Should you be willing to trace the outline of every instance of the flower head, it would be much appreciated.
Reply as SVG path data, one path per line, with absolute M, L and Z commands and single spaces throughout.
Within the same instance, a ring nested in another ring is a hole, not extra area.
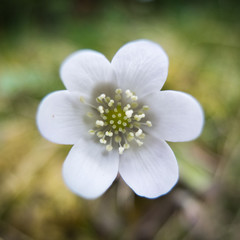
M 63 63 L 60 70 L 61 78 L 67 90 L 57 91 L 46 96 L 40 104 L 37 115 L 37 125 L 42 135 L 50 141 L 61 144 L 74 144 L 63 165 L 63 177 L 67 186 L 75 193 L 86 198 L 95 198 L 103 194 L 112 183 L 119 172 L 124 181 L 131 187 L 136 194 L 149 198 L 154 198 L 167 193 L 176 183 L 178 179 L 178 166 L 173 152 L 166 142 L 188 141 L 197 137 L 201 132 L 204 120 L 202 108 L 198 102 L 191 96 L 185 93 L 177 91 L 160 91 L 166 79 L 168 70 L 168 57 L 162 48 L 156 43 L 146 40 L 137 40 L 126 44 L 116 53 L 111 63 L 102 54 L 92 50 L 81 50 L 70 55 Z

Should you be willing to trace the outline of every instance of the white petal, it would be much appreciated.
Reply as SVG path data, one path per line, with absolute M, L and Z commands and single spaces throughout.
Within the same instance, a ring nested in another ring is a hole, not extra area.
M 204 122 L 204 114 L 200 104 L 199 104 L 197 100 L 190 95 L 182 92 L 174 91 L 161 91 L 160 93 L 154 94 L 146 98 L 149 102 L 150 110 L 151 108 L 150 115 L 153 127 L 146 129 L 147 131 L 156 137 L 168 141 L 176 142 L 187 141 L 193 140 L 199 136 L 202 130 Z
M 64 90 L 66 91 L 60 91 L 54 92 L 48 95 L 44 98 L 39 106 L 37 114 L 37 124 L 40 132 L 44 137 L 50 141 L 61 144 L 72 144 L 77 143 L 78 139 L 88 134 L 88 129 L 85 120 L 88 107 L 80 101 L 80 95 Z
M 97 84 L 110 83 L 115 83 L 115 74 L 110 63 L 105 56 L 100 53 L 96 51 L 90 50 L 80 50 L 70 55 L 63 63 L 60 69 L 60 75 L 63 82 L 67 89 L 71 91 L 79 91 L 88 95 L 90 95 L 94 89 L 98 87 Z
M 91 139 L 87 138 L 88 139 L 82 139 L 75 145 L 74 145 L 66 159 L 63 166 L 63 177 L 66 184 L 73 192 L 85 198 L 92 199 L 97 197 L 104 193 L 107 189 L 112 183 L 116 177 L 118 172 L 118 168 L 119 158 L 117 151 L 107 152 L 104 146 L 97 142 L 94 142 L 92 138 Z
M 136 148 L 131 148 L 125 151 L 123 155 L 121 156 L 119 166 L 119 171 L 122 177 L 127 184 L 134 190 L 136 194 L 149 198 L 155 198 L 164 194 L 171 190 L 176 183 L 178 179 L 178 166 L 174 154 L 169 146 L 164 141 L 156 139 L 152 137 L 148 136 L 143 146 Z
M 119 50 L 113 58 L 112 63 L 117 76 L 118 85 L 124 89 L 129 89 L 135 92 L 139 96 L 143 96 L 161 89 L 163 85 L 166 80 L 168 71 L 168 58 L 166 54 L 162 48 L 157 44 L 153 42 L 146 40 L 139 40 L 130 42 L 125 45 L 121 48 Z

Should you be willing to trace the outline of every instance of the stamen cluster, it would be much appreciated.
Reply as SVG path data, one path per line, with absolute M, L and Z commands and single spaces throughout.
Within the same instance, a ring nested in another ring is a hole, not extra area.
M 106 145 L 106 151 L 112 151 L 114 146 L 118 146 L 119 154 L 122 154 L 126 149 L 130 148 L 130 142 L 135 141 L 139 147 L 140 146 L 143 145 L 143 141 L 145 137 L 142 127 L 143 125 L 146 126 L 151 127 L 152 125 L 151 121 L 144 121 L 145 117 L 145 113 L 149 108 L 147 105 L 139 106 L 138 102 L 138 98 L 131 90 L 126 90 L 124 96 L 121 89 L 115 89 L 115 95 L 113 99 L 103 93 L 96 98 L 96 101 L 98 105 L 97 107 L 91 105 L 97 112 L 99 116 L 95 122 L 95 127 L 88 132 L 92 135 L 96 135 L 99 139 L 99 142 Z M 87 116 L 91 118 L 94 116 L 88 112 Z M 123 102 L 127 102 L 124 106 Z M 84 102 L 83 98 L 81 101 Z

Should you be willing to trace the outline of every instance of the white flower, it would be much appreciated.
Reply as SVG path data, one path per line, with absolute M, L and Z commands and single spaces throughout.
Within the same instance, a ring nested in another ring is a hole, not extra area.
M 60 70 L 61 78 L 67 90 L 57 91 L 46 96 L 40 104 L 37 115 L 37 125 L 42 135 L 50 141 L 61 144 L 74 144 L 63 165 L 63 177 L 67 186 L 75 193 L 86 198 L 95 198 L 103 194 L 112 183 L 119 172 L 124 181 L 131 187 L 136 194 L 149 198 L 154 198 L 167 193 L 176 183 L 178 179 L 178 166 L 173 152 L 165 141 L 188 141 L 197 137 L 201 132 L 204 120 L 202 108 L 198 102 L 191 96 L 185 93 L 177 91 L 160 91 L 166 79 L 168 70 L 168 58 L 163 49 L 156 43 L 146 40 L 137 40 L 126 44 L 116 53 L 111 63 L 102 54 L 92 50 L 81 50 L 70 55 L 63 63 Z

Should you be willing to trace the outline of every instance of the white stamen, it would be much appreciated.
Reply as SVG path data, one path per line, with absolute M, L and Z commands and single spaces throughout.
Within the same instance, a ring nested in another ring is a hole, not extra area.
M 95 133 L 96 131 L 91 129 L 87 132 L 91 135 L 95 135 Z
M 136 102 L 132 102 L 131 104 L 131 108 L 133 108 L 133 109 L 138 107 L 138 103 Z
M 152 125 L 151 121 L 146 121 L 146 125 L 149 127 L 152 127 Z
M 129 104 L 127 104 L 123 109 L 124 113 L 125 112 L 132 106 Z
M 80 101 L 85 104 L 97 111 L 93 112 L 89 110 L 86 114 L 89 118 L 95 118 L 96 122 L 95 123 L 95 128 L 91 129 L 88 131 L 90 135 L 95 135 L 98 137 L 101 144 L 105 144 L 106 148 L 106 151 L 112 151 L 114 147 L 118 144 L 118 148 L 119 154 L 123 154 L 125 150 L 130 148 L 133 140 L 137 143 L 138 146 L 142 146 L 145 135 L 142 126 L 152 127 L 151 121 L 141 121 L 145 116 L 145 111 L 150 108 L 146 105 L 139 105 L 138 98 L 133 91 L 132 93 L 128 88 L 125 92 L 124 98 L 122 103 L 122 89 L 115 89 L 115 93 L 113 93 L 114 98 L 113 99 L 103 93 L 96 98 L 97 106 L 91 105 L 90 103 L 86 103 L 84 98 L 80 96 Z M 98 111 L 99 117 L 96 119 L 95 117 L 97 116 Z M 113 147 L 112 141 L 116 142 Z M 125 99 L 127 101 L 125 104 Z
M 112 145 L 106 145 L 106 150 L 110 152 L 110 150 L 111 152 L 113 148 Z
M 139 98 L 135 95 L 131 96 L 131 98 L 132 101 L 137 101 L 138 99 Z
M 137 142 L 138 146 L 142 146 L 143 144 L 143 142 L 137 139 L 134 140 Z
M 114 140 L 116 140 L 114 141 L 118 143 L 121 142 L 122 138 L 121 137 L 117 135 L 118 136 L 115 136 Z
M 105 94 L 101 94 L 99 97 L 101 100 L 105 98 L 107 96 Z
M 133 110 L 127 110 L 125 113 L 128 118 L 131 118 L 133 113 Z
M 102 100 L 105 99 L 106 95 L 104 94 L 102 94 L 96 98 L 96 100 L 98 103 L 102 103 Z
M 104 99 L 106 103 L 109 103 L 111 99 L 110 97 L 107 97 Z
M 130 142 L 134 139 L 134 135 L 131 131 L 127 136 L 127 140 Z
M 133 94 L 129 89 L 125 91 L 126 97 L 128 98 L 133 96 Z
M 141 108 L 145 111 L 149 110 L 149 106 L 145 105 Z
M 107 141 L 103 138 L 101 138 L 100 141 L 100 143 L 105 144 L 106 144 Z
M 124 149 L 129 149 L 130 147 L 131 146 L 127 143 L 124 144 Z
M 101 120 L 97 120 L 96 123 L 97 126 L 104 126 L 104 122 Z
M 114 100 L 111 99 L 108 104 L 109 107 L 112 107 L 114 103 Z
M 122 93 L 122 89 L 116 89 L 115 92 L 117 94 L 121 94 Z
M 137 138 L 142 139 L 146 138 L 145 137 L 145 134 L 143 133 Z
M 138 114 L 134 115 L 134 119 L 137 121 L 139 121 L 146 116 L 145 115 L 143 112 L 143 114 L 139 114 L 138 116 Z
M 106 136 L 112 137 L 113 135 L 114 134 L 110 131 L 106 131 L 105 135 L 106 133 Z
M 120 146 L 119 149 L 119 154 L 123 154 L 124 150 L 125 150 L 124 147 Z
M 97 135 L 100 139 L 101 138 L 104 136 L 104 132 L 100 131 L 98 133 L 97 131 Z
M 138 137 L 143 133 L 142 129 L 140 129 L 135 133 L 136 137 Z
M 104 113 L 104 109 L 103 106 L 100 106 L 97 108 L 100 113 Z
M 121 99 L 121 95 L 115 95 L 115 97 L 114 97 L 116 101 L 120 101 Z

